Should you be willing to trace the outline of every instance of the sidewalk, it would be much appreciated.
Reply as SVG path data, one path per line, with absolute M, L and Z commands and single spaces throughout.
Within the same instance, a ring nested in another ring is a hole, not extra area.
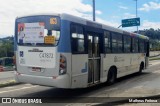
M 153 57 L 159 55 L 160 55 L 160 51 L 150 51 L 150 56 Z
M 2 71 L 4 72 L 0 72 L 0 87 L 7 86 L 11 85 L 16 83 L 14 79 L 14 71 Z

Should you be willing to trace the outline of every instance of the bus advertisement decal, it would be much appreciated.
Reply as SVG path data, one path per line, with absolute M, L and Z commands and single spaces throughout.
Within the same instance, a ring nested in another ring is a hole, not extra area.
M 36 23 L 22 23 L 18 24 L 18 43 L 22 43 L 20 44 L 27 43 L 44 43 L 44 26 L 45 28 L 44 24 L 46 23 L 42 22 L 38 22 Z

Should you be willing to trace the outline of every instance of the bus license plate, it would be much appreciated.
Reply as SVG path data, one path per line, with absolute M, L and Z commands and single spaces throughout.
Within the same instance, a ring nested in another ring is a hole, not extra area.
M 33 67 L 32 66 L 32 71 L 37 72 L 41 72 L 41 68 Z

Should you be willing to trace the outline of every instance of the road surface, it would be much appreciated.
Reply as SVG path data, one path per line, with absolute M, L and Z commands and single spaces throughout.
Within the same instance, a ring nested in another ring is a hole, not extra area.
M 69 102 L 73 102 L 77 101 L 79 104 L 76 105 L 78 106 L 84 104 L 78 102 L 82 102 L 87 99 L 89 100 L 89 97 L 99 97 L 97 98 L 92 98 L 96 100 L 97 99 L 103 97 L 113 97 L 113 102 L 115 98 L 116 97 L 120 98 L 127 97 L 144 97 L 156 95 L 160 95 L 160 83 L 159 85 L 160 79 L 160 62 L 158 59 L 157 61 L 153 61 L 150 63 L 150 67 L 146 70 L 141 75 L 135 74 L 130 75 L 125 77 L 119 78 L 115 84 L 110 86 L 106 84 L 100 84 L 100 85 L 89 88 L 81 89 L 71 89 L 73 90 L 65 89 L 60 89 L 52 87 L 47 87 L 35 85 L 25 84 L 16 85 L 8 87 L 0 88 L 0 97 L 58 97 L 66 97 Z M 68 103 L 64 103 L 60 105 L 74 106 L 76 104 Z M 105 99 L 100 102 L 103 103 L 101 104 L 106 103 Z M 88 103 L 88 105 L 94 105 L 94 103 Z M 75 100 L 75 97 L 82 97 L 82 98 L 77 98 Z M 56 105 L 57 105 L 57 103 L 53 104 Z M 86 97 L 88 98 L 83 98 L 84 97 Z M 91 100 L 91 101 L 95 102 L 92 100 Z
M 10 80 L 14 80 L 14 71 L 3 71 L 5 72 L 0 72 L 0 83 L 2 83 Z

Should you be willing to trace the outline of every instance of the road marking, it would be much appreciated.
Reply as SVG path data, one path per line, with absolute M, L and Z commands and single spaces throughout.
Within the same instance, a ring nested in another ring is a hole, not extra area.
M 112 88 L 104 91 L 108 91 L 107 92 L 109 91 L 116 90 L 119 88 Z
M 158 71 L 154 71 L 151 73 L 160 73 L 160 70 L 156 70 Z
M 133 87 L 133 89 L 142 88 L 144 86 L 141 85 L 139 86 Z
M 9 90 L 5 91 L 1 91 L 0 94 L 5 93 L 16 91 L 27 89 L 36 87 L 38 86 L 33 86 L 29 87 L 25 87 L 17 89 Z
M 129 90 L 125 90 L 124 92 L 129 92 Z
M 123 92 L 129 92 L 130 90 L 137 89 L 142 89 L 143 86 L 139 85 L 141 86 L 136 86 L 131 89 L 128 89 Z
M 23 85 L 30 86 L 34 86 L 31 84 L 25 84 Z
M 16 87 L 4 87 L 7 89 L 11 89 Z

